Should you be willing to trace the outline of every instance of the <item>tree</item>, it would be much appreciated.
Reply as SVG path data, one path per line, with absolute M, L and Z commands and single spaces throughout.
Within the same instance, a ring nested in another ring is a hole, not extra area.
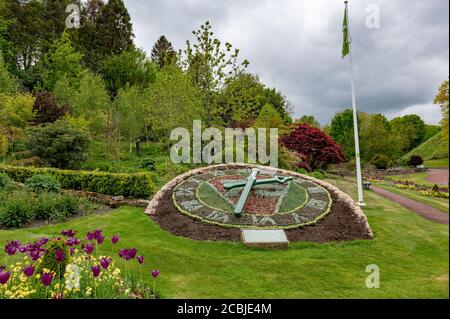
M 405 154 L 423 142 L 425 135 L 425 124 L 423 120 L 417 115 L 405 115 L 405 116 L 392 119 L 390 123 L 392 130 L 398 138 L 398 142 L 401 146 L 401 151 Z
M 27 142 L 27 146 L 33 156 L 37 156 L 46 163 L 54 167 L 61 168 L 76 168 L 81 163 L 87 159 L 90 140 L 88 133 L 84 130 L 76 126 L 71 122 L 61 119 L 46 125 L 33 127 L 28 131 Z
M 33 107 L 33 115 L 34 115 L 32 120 L 33 124 L 38 125 L 46 123 L 52 123 L 54 122 L 68 113 L 70 109 L 69 109 L 68 105 L 59 105 L 54 94 L 51 92 L 44 91 L 42 92 L 37 92 L 35 95 L 35 101 Z
M 213 38 L 214 33 L 212 32 L 210 23 L 208 21 L 201 25 L 200 30 L 192 31 L 197 41 L 193 44 L 187 41 L 187 48 L 179 53 L 181 59 L 180 63 L 184 70 L 186 70 L 193 81 L 199 88 L 202 93 L 202 97 L 205 108 L 205 121 L 207 126 L 210 127 L 214 121 L 221 121 L 217 115 L 217 94 L 223 87 L 226 81 L 239 73 L 248 66 L 249 62 L 245 59 L 240 65 L 238 62 L 239 49 L 232 50 L 232 45 L 227 41 L 223 47 L 221 42 L 218 38 Z
M 347 159 L 351 158 L 355 156 L 354 132 L 353 117 L 353 111 L 350 109 L 348 109 L 343 111 L 336 114 L 333 118 L 331 122 L 329 130 L 329 134 L 337 143 L 343 147 L 345 155 Z M 358 115 L 358 127 L 360 127 L 360 121 Z
M 97 37 L 99 43 L 95 48 L 101 56 L 106 57 L 119 54 L 127 50 L 132 46 L 134 35 L 132 29 L 131 19 L 123 0 L 110 0 L 104 5 L 99 5 L 100 12 L 96 20 L 98 36 Z
M 294 124 L 293 129 L 290 133 L 283 136 L 281 140 L 282 144 L 290 150 L 295 152 L 304 158 L 309 167 L 313 170 L 316 169 L 326 168 L 327 164 L 337 164 L 345 161 L 345 156 L 341 146 L 336 143 L 332 138 L 317 128 L 313 128 L 306 124 Z
M 443 129 L 444 136 L 448 138 L 449 128 L 449 80 L 445 80 L 440 86 L 438 90 L 438 92 L 435 98 L 434 99 L 433 103 L 439 105 L 441 109 L 442 116 L 443 116 L 440 124 L 442 125 Z
M 319 128 L 321 128 L 320 123 L 316 120 L 314 116 L 310 115 L 304 115 L 296 121 L 294 122 L 296 123 L 303 124 L 307 124 L 312 127 Z
M 265 104 L 261 111 L 260 111 L 258 116 L 253 125 L 256 128 L 268 128 L 266 129 L 275 128 L 283 128 L 284 124 L 284 123 L 281 117 L 271 104 Z
M 0 95 L 3 94 L 10 94 L 18 90 L 18 84 L 17 82 L 14 78 L 8 71 L 5 64 L 4 63 L 3 58 L 1 52 L 0 53 Z
M 175 52 L 172 46 L 172 45 L 164 35 L 162 35 L 156 42 L 153 47 L 151 54 L 152 61 L 156 63 L 159 67 L 161 70 L 166 64 L 170 64 L 173 63 L 176 56 Z
M 384 160 L 385 157 L 391 160 L 401 155 L 399 146 L 396 135 L 392 133 L 389 121 L 383 114 L 377 114 L 359 113 L 360 123 L 360 137 L 361 159 L 366 162 L 371 162 L 375 156 Z
M 61 38 L 54 42 L 51 47 L 49 52 L 44 56 L 42 63 L 43 82 L 42 85 L 45 90 L 52 91 L 55 87 L 55 85 L 58 80 L 64 77 L 71 83 L 76 86 L 77 86 L 83 71 L 83 69 L 80 63 L 82 58 L 82 54 L 76 51 L 68 33 L 63 31 Z
M 132 152 L 133 143 L 137 142 L 139 138 L 145 135 L 145 123 L 144 119 L 146 114 L 145 109 L 145 103 L 141 91 L 136 87 L 127 86 L 127 87 L 120 89 L 114 101 L 114 106 L 118 113 L 120 124 L 120 128 L 121 136 L 128 140 L 130 145 L 129 152 Z
M 104 62 L 101 68 L 101 73 L 109 91 L 114 97 L 120 88 L 124 88 L 127 84 L 130 86 L 137 86 L 141 88 L 144 88 L 154 81 L 156 76 L 156 67 L 154 63 L 150 61 L 144 51 L 137 48 L 133 47 L 128 50 L 118 55 L 113 56 Z
M 182 72 L 175 64 L 171 66 L 167 66 L 158 73 L 155 82 L 143 92 L 146 99 L 146 110 L 147 114 L 145 118 L 147 131 L 151 136 L 147 135 L 147 138 L 155 138 L 164 141 L 168 141 L 172 129 L 179 127 L 192 127 L 192 121 L 195 119 L 200 119 L 204 117 L 204 111 L 200 95 L 199 90 L 192 82 L 189 77 Z
M 270 104 L 282 118 L 284 123 L 287 124 L 291 122 L 288 108 L 288 104 L 284 97 L 274 89 L 269 89 L 262 84 L 257 76 L 246 72 L 242 72 L 228 80 L 223 91 L 218 96 L 219 115 L 223 120 L 225 124 L 235 127 L 249 127 L 257 117 L 265 104 Z

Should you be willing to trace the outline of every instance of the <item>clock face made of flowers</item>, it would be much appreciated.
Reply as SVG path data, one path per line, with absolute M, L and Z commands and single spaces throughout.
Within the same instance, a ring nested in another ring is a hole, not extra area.
M 254 171 L 248 167 L 233 167 L 222 169 L 213 169 L 190 177 L 180 182 L 173 190 L 172 199 L 176 208 L 183 214 L 206 223 L 227 227 L 248 228 L 280 228 L 287 229 L 314 224 L 326 215 L 331 210 L 332 200 L 330 194 L 326 189 L 310 180 L 304 179 L 296 175 L 290 176 L 278 176 L 272 171 L 261 170 L 255 176 L 253 185 L 249 187 L 246 194 L 245 187 Z M 243 204 L 239 214 L 235 213 L 241 199 Z M 233 184 L 238 187 L 227 187 Z

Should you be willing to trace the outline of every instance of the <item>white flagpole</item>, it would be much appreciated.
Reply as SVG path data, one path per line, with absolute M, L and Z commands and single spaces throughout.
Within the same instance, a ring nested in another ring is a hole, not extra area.
M 356 165 L 357 183 L 358 189 L 358 206 L 365 206 L 363 195 L 362 182 L 361 163 L 360 159 L 359 136 L 356 102 L 355 87 L 353 71 L 352 54 L 351 45 L 351 41 L 349 41 L 349 56 L 350 76 L 351 80 L 352 100 L 353 115 L 354 129 L 355 153 Z M 348 11 L 348 7 L 346 7 L 347 13 L 347 34 L 349 38 L 350 36 L 349 18 Z M 347 4 L 348 1 L 344 2 Z

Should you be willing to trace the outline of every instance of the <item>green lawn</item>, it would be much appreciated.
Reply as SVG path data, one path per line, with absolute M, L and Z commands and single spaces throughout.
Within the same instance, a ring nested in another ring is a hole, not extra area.
M 105 215 L 83 217 L 64 224 L 24 230 L 0 231 L 0 243 L 12 238 L 27 241 L 57 233 L 62 228 L 73 228 L 83 233 L 94 228 L 101 228 L 108 234 L 118 234 L 123 238 L 117 248 L 135 246 L 146 258 L 146 274 L 149 269 L 157 268 L 161 270 L 158 286 L 163 298 L 374 298 L 448 298 L 448 269 L 449 265 L 448 226 L 429 221 L 371 192 L 365 192 L 367 205 L 365 210 L 375 235 L 375 240 L 324 244 L 302 243 L 292 243 L 289 249 L 282 251 L 268 251 L 246 248 L 240 243 L 214 242 L 199 242 L 170 235 L 144 215 L 142 209 L 124 207 Z M 378 290 L 365 288 L 366 265 L 377 264 L 381 272 L 381 286 Z M 331 181 L 354 196 L 356 191 L 353 184 L 340 179 Z M 109 243 L 102 247 L 106 253 L 116 254 Z M 138 272 L 137 263 L 131 263 L 133 271 Z M 4 255 L 2 248 L 0 259 Z
M 423 195 L 416 191 L 412 190 L 401 189 L 393 186 L 379 183 L 375 185 L 392 192 L 410 199 L 415 200 L 422 203 L 433 207 L 443 212 L 448 213 L 449 211 L 449 200 L 442 198 L 434 198 Z
M 421 184 L 433 186 L 436 184 L 426 180 L 426 176 L 427 177 L 429 173 L 427 172 L 414 172 L 416 173 L 407 174 L 395 175 L 391 175 L 385 176 L 396 180 L 406 180 L 411 181 L 417 184 Z M 444 187 L 449 185 L 441 184 L 438 185 L 444 186 Z
M 432 165 L 440 164 L 433 167 L 448 167 L 449 148 L 448 143 L 448 137 L 444 138 L 441 132 L 430 138 L 408 153 L 401 157 L 404 160 L 408 160 L 413 155 L 417 155 L 421 156 L 425 161 L 426 159 L 425 165 L 429 166 L 430 162 L 427 161 L 432 159 L 431 164 Z M 440 165 L 446 163 L 446 165 Z M 435 162 L 434 160 L 439 160 Z

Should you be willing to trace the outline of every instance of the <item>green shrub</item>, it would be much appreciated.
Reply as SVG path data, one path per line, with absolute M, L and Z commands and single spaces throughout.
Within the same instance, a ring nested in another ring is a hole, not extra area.
M 0 190 L 5 189 L 11 185 L 11 180 L 7 174 L 5 173 L 1 173 L 0 171 Z
M 43 174 L 50 175 L 60 182 L 63 189 L 70 189 L 87 191 L 117 196 L 121 195 L 127 197 L 147 197 L 153 194 L 156 190 L 155 183 L 150 174 L 146 173 L 137 173 L 133 174 L 115 173 L 88 171 L 61 170 L 50 168 L 19 167 L 15 166 L 0 166 L 0 172 L 6 173 L 15 181 L 20 182 L 24 182 L 29 178 L 36 174 Z
M 55 277 L 57 280 L 62 279 L 67 265 L 69 261 L 70 254 L 63 238 L 57 238 L 51 240 L 48 245 L 48 250 L 44 254 L 42 258 L 42 262 L 37 270 L 40 273 L 43 269 L 47 269 L 56 273 Z M 63 252 L 64 256 L 63 260 L 59 262 L 55 259 L 55 255 L 58 250 L 60 250 Z
M 55 194 L 53 194 L 46 192 L 42 192 L 42 193 L 35 197 L 32 208 L 33 214 L 36 219 L 43 220 L 50 220 L 52 216 L 56 215 L 55 208 Z
M 56 211 L 58 216 L 57 217 L 65 218 L 77 214 L 80 208 L 80 200 L 78 197 L 71 195 L 65 194 L 63 194 L 56 197 L 55 210 Z
M 61 190 L 61 184 L 57 179 L 50 175 L 41 174 L 37 174 L 25 180 L 25 185 L 27 189 L 28 190 L 34 192 L 40 192 L 44 191 L 49 192 L 60 192 Z
M 322 172 L 318 171 L 315 171 L 309 174 L 309 175 L 317 179 L 320 179 L 321 180 L 325 178 L 325 176 Z
M 374 165 L 377 169 L 385 169 L 387 168 L 390 161 L 389 157 L 385 155 L 381 154 L 377 154 L 371 159 L 370 163 Z
M 40 192 L 35 198 L 33 202 L 32 209 L 33 215 L 36 219 L 43 220 L 63 220 L 73 215 L 77 214 L 80 208 L 80 199 L 76 196 L 64 194 L 57 194 L 46 192 Z
M 153 159 L 149 158 L 145 158 L 139 163 L 138 168 L 140 168 L 150 170 L 154 170 L 155 168 L 155 161 Z
M 5 199 L 6 200 L 0 208 L 0 225 L 10 228 L 17 228 L 32 220 L 33 216 L 30 205 L 29 196 L 27 193 L 15 193 Z

